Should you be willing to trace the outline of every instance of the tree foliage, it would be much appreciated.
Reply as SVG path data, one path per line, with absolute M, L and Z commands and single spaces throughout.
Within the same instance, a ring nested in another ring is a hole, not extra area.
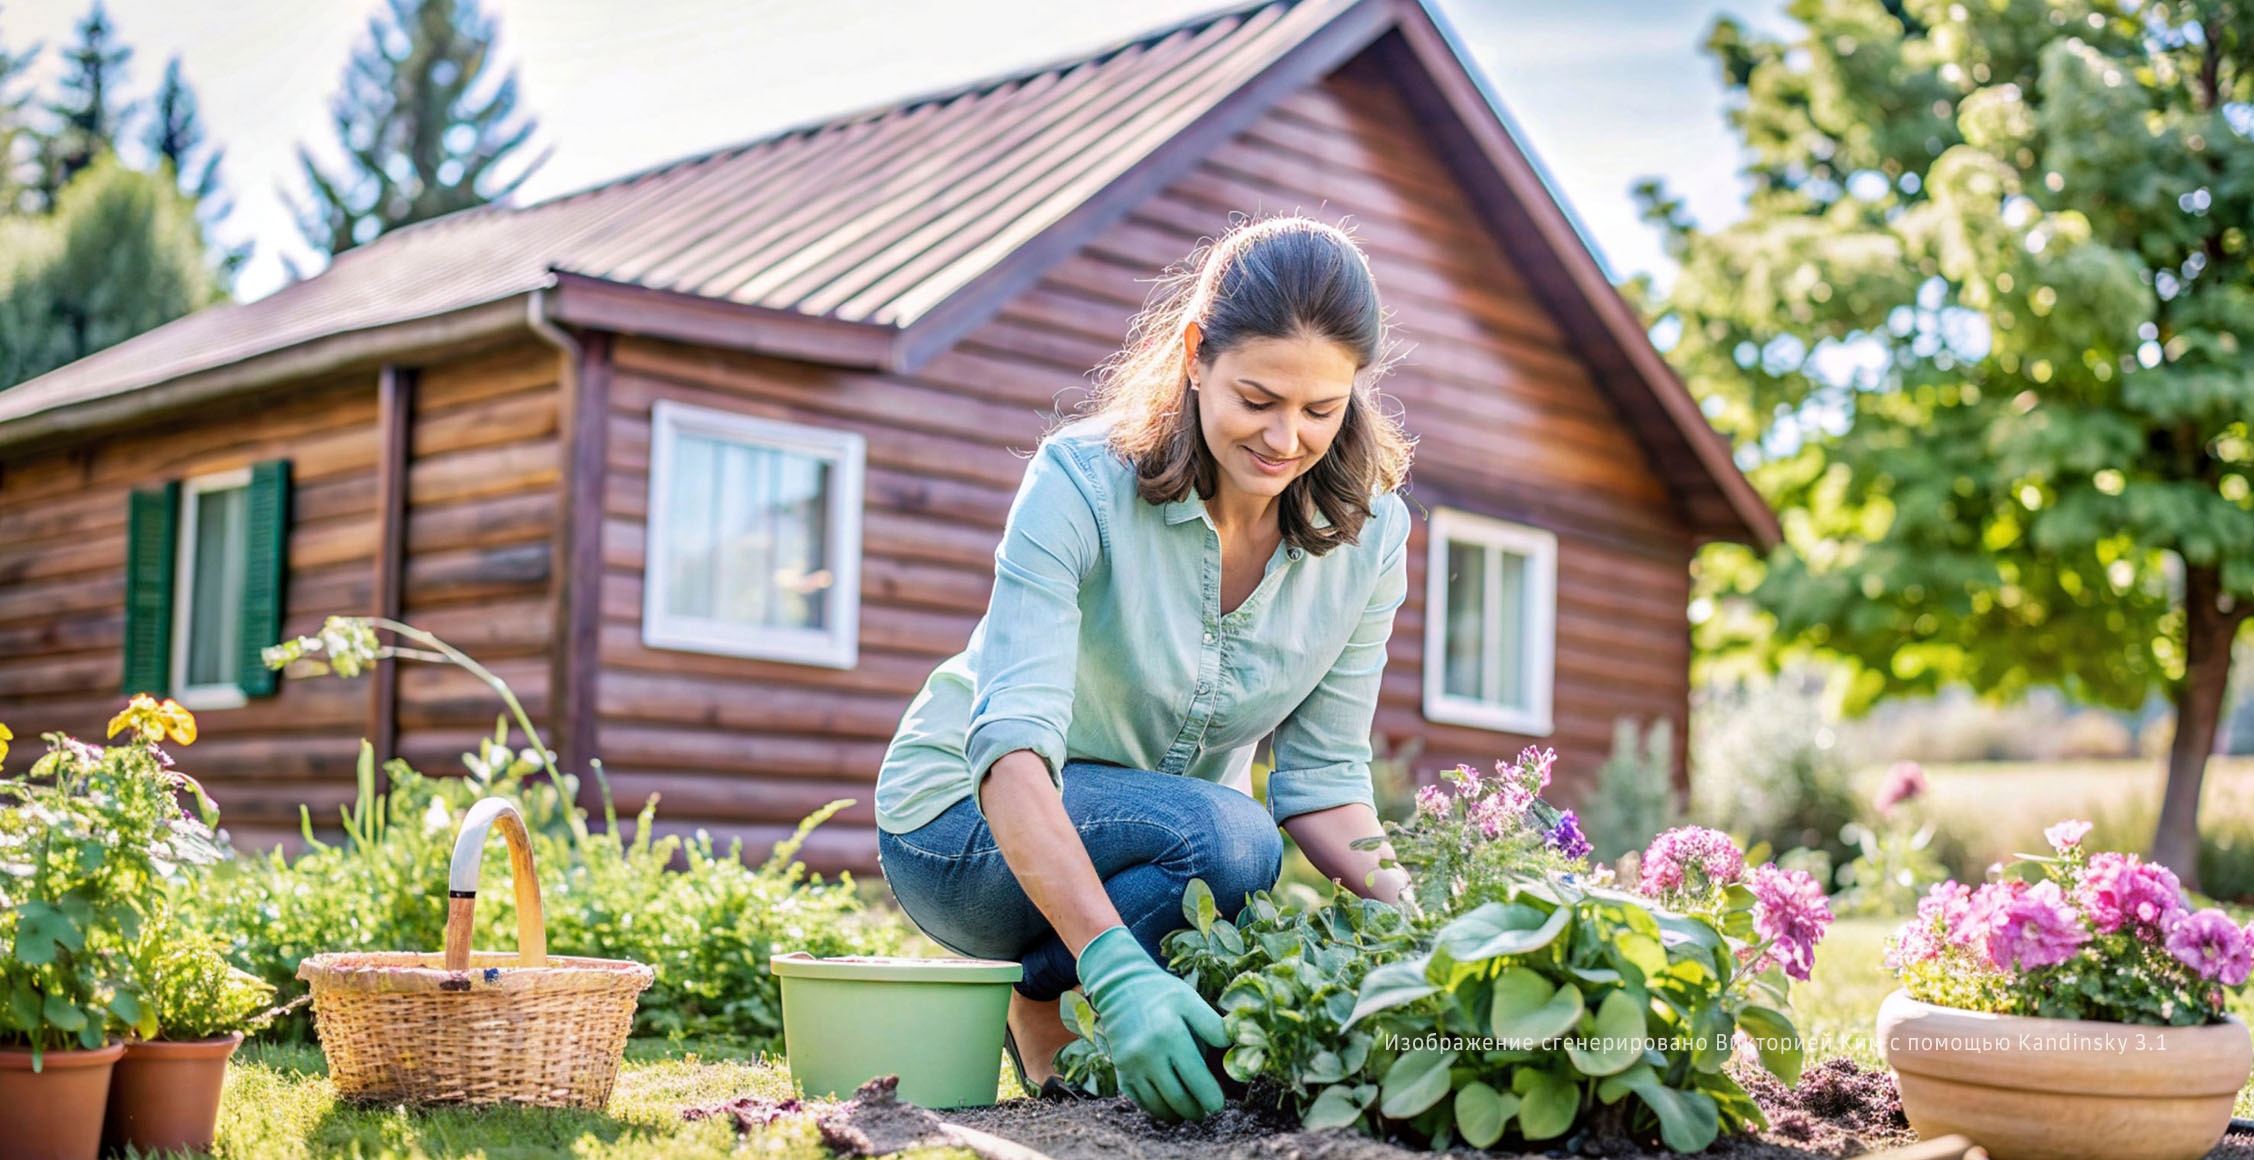
M 131 106 L 119 97 L 132 50 L 117 41 L 115 28 L 98 0 L 76 28 L 77 41 L 62 54 L 65 69 L 59 81 L 60 98 L 49 105 L 49 111 L 58 123 L 55 131 L 42 137 L 41 193 L 50 206 L 74 177 L 116 146 L 121 126 Z
M 368 39 L 355 51 L 330 111 L 348 165 L 339 173 L 323 168 L 302 145 L 298 154 L 311 201 L 294 207 L 302 233 L 311 246 L 333 256 L 400 226 L 499 200 L 514 191 L 545 160 L 545 153 L 507 178 L 500 174 L 534 132 L 536 119 L 517 114 L 518 92 L 513 68 L 495 80 L 488 74 L 497 31 L 475 0 L 387 0 L 386 10 L 370 22 Z
M 1701 229 L 1654 183 L 1638 191 L 1683 268 L 1663 298 L 1644 292 L 1659 338 L 1758 488 L 1783 514 L 1788 544 L 1765 560 L 1723 546 L 1700 559 L 1701 649 L 1716 658 L 1814 652 L 1853 663 L 1848 709 L 1962 680 L 1999 701 L 2046 683 L 2088 701 L 2135 709 L 2157 687 L 2178 704 L 2179 734 L 2157 852 L 2188 873 L 2192 810 L 2228 667 L 2229 641 L 2254 605 L 2254 367 L 2238 336 L 2254 331 L 2254 106 L 2254 5 L 2220 0 L 1835 0 L 1794 0 L 1795 41 L 1760 40 L 1725 18 L 1706 43 L 1732 97 L 1731 123 L 1749 152 L 1749 216 L 1727 228 Z

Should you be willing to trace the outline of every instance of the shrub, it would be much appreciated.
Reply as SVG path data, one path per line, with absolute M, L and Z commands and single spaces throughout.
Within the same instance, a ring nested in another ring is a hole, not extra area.
M 318 952 L 343 950 L 436 951 L 443 942 L 446 878 L 457 817 L 477 800 L 497 793 L 518 803 L 531 834 L 551 952 L 631 959 L 652 965 L 657 979 L 639 1000 L 636 1033 L 736 1036 L 764 1045 L 777 1045 L 781 1030 L 779 986 L 767 967 L 770 954 L 802 949 L 818 956 L 894 954 L 906 935 L 897 921 L 864 905 L 849 873 L 826 883 L 795 858 L 809 832 L 850 801 L 834 802 L 809 817 L 757 867 L 744 864 L 740 841 L 721 848 L 706 834 L 658 838 L 652 833 L 657 798 L 644 803 L 628 841 L 603 784 L 605 829 L 594 831 L 578 802 L 579 778 L 558 771 L 513 697 L 499 679 L 427 634 L 392 623 L 333 617 L 320 636 L 270 650 L 270 664 L 324 655 L 341 675 L 360 671 L 379 654 L 371 629 L 386 626 L 427 646 L 418 658 L 438 656 L 470 669 L 496 688 L 531 745 L 513 749 L 505 716 L 475 754 L 463 755 L 468 777 L 426 777 L 397 759 L 384 765 L 390 788 L 378 794 L 372 750 L 363 745 L 356 802 L 342 811 L 344 843 L 321 844 L 305 819 L 306 852 L 293 861 L 279 851 L 235 858 L 208 874 L 192 905 L 203 924 L 227 939 L 235 962 L 267 981 L 291 990 L 298 961 Z M 478 902 L 476 935 L 483 947 L 516 945 L 513 896 L 491 891 Z M 506 850 L 497 842 L 486 851 L 486 873 L 496 880 L 507 871 Z M 285 1027 L 302 1036 L 307 1022 L 301 1016 Z
M 217 936 L 183 927 L 173 915 L 147 925 L 131 953 L 131 971 L 154 1023 L 146 1038 L 173 1041 L 208 1039 L 261 1029 L 279 1013 L 268 1008 L 275 995 L 275 986 L 233 965 L 226 956 L 227 944 Z
M 1639 740 L 1637 723 L 1632 717 L 1617 718 L 1611 753 L 1599 772 L 1595 790 L 1583 807 L 1581 822 L 1592 848 L 1591 858 L 1608 863 L 1647 844 L 1653 837 L 1681 821 L 1681 802 L 1672 782 L 1673 754 L 1673 721 L 1664 717 L 1654 718 L 1646 738 Z
M 1913 999 L 1980 1012 L 2153 1025 L 2195 1025 L 2222 1021 L 2230 992 L 2242 988 L 2254 963 L 2254 937 L 2219 909 L 2191 910 L 2172 871 L 2129 854 L 2085 852 L 2090 822 L 2064 821 L 2046 831 L 2054 854 L 2025 856 L 2010 868 L 2016 874 L 1973 888 L 1952 880 L 1936 885 L 1887 944 L 1886 960 Z
M 1765 686 L 1737 685 L 1706 690 L 1694 712 L 1693 738 L 1692 815 L 1706 824 L 1730 831 L 1751 847 L 1767 846 L 1776 850 L 1804 847 L 1823 851 L 1835 866 L 1847 864 L 1857 853 L 1842 837 L 1843 827 L 1858 816 L 1859 804 L 1818 696 L 1789 675 Z

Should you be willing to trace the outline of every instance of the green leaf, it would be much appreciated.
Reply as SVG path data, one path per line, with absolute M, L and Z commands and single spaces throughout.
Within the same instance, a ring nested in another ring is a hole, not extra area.
M 1096 1035 L 1096 1016 L 1092 1006 L 1079 990 L 1068 990 L 1063 997 L 1066 1015 L 1080 1038 L 1093 1041 Z
M 1768 1007 L 1749 1005 L 1739 1009 L 1737 1020 L 1755 1040 L 1764 1067 L 1789 1087 L 1796 1083 L 1803 1065 L 1804 1046 L 1789 1018 L 1782 1013 Z
M 1522 1069 L 1514 1076 L 1513 1085 L 1520 1099 L 1517 1115 L 1520 1133 L 1529 1141 L 1549 1139 L 1563 1134 L 1571 1128 L 1580 1111 L 1580 1088 L 1570 1076 L 1552 1070 Z
M 1334 1083 L 1344 1078 L 1346 1071 L 1339 1055 L 1333 1051 L 1323 1050 L 1317 1052 L 1310 1060 L 1307 1068 L 1300 1077 L 1301 1082 L 1312 1085 Z
M 1692 1065 L 1696 1070 L 1708 1072 L 1718 1071 L 1726 1063 L 1734 1048 L 1735 1020 L 1717 999 L 1711 997 L 1701 1002 L 1694 1010 L 1690 1022 L 1690 1029 L 1693 1039 Z
M 1209 885 L 1201 878 L 1193 877 L 1189 881 L 1183 897 L 1182 910 L 1185 920 L 1202 934 L 1209 932 L 1219 914 Z
M 1634 1092 L 1659 1117 L 1662 1140 L 1672 1151 L 1695 1154 L 1710 1145 L 1719 1133 L 1719 1110 L 1713 1098 L 1703 1091 L 1684 1091 L 1666 1087 L 1648 1067 L 1639 1066 L 1620 1077 L 1621 1085 Z
M 1323 1089 L 1304 1114 L 1302 1122 L 1304 1127 L 1313 1130 L 1351 1127 L 1360 1120 L 1366 1101 L 1357 1102 L 1354 1090 L 1343 1084 L 1335 1084 Z
M 87 1023 L 85 1012 L 61 995 L 47 995 L 42 1010 L 45 1023 L 54 1028 L 66 1031 L 76 1031 L 85 1027 Z
M 1584 1011 L 1585 1004 L 1580 990 L 1572 985 L 1557 987 L 1535 971 L 1521 967 L 1512 967 L 1501 972 L 1494 981 L 1494 998 L 1490 1024 L 1492 1037 L 1502 1040 L 1538 1045 L 1565 1034 L 1576 1025 Z
M 1641 971 L 1646 978 L 1663 973 L 1669 966 L 1668 956 L 1658 939 L 1639 933 L 1628 932 L 1618 935 L 1614 944 L 1621 957 Z
M 15 957 L 24 963 L 36 966 L 53 962 L 60 947 L 76 952 L 84 950 L 84 931 L 56 906 L 42 901 L 28 901 L 17 907 L 18 922 L 14 950 Z
M 1372 970 L 1362 983 L 1353 1013 L 1347 1022 L 1347 1027 L 1368 1015 L 1401 1006 L 1436 993 L 1440 989 L 1426 979 L 1425 972 L 1428 960 L 1422 957 L 1416 959 L 1395 961 Z
M 1234 925 L 1226 922 L 1216 922 L 1211 925 L 1210 934 L 1213 940 L 1223 948 L 1229 955 L 1240 957 L 1245 954 L 1246 945 L 1240 932 Z
M 1517 1112 L 1520 1103 L 1518 1095 L 1500 1093 L 1486 1083 L 1474 1081 L 1457 1092 L 1454 1107 L 1455 1119 L 1465 1141 L 1479 1148 L 1487 1148 L 1499 1139 L 1510 1117 Z
M 8 995 L 8 1007 L 9 1025 L 14 1029 L 28 1032 L 40 1027 L 40 997 L 29 981 L 18 981 L 11 989 Z
M 1459 962 L 1477 962 L 1502 956 L 1525 954 L 1551 944 L 1572 920 L 1572 908 L 1561 907 L 1546 915 L 1538 908 L 1520 903 L 1486 903 L 1450 922 L 1435 935 L 1435 944 Z
M 1261 1074 L 1267 1060 L 1266 1048 L 1255 1046 L 1237 1046 L 1231 1048 L 1225 1053 L 1223 1061 L 1224 1069 L 1232 1078 L 1244 1083 L 1249 1083 Z
M 1384 1115 L 1395 1118 L 1409 1118 L 1426 1111 L 1450 1091 L 1450 1065 L 1458 1054 L 1452 1050 L 1418 1049 L 1397 1057 L 1383 1078 L 1381 1110 Z
M 1593 1021 L 1583 1023 L 1582 1036 L 1566 1042 L 1567 1055 L 1582 1074 L 1592 1076 L 1608 1076 L 1627 1069 L 1641 1058 L 1647 1035 L 1646 1010 L 1630 992 L 1624 989 L 1612 991 L 1599 1005 Z

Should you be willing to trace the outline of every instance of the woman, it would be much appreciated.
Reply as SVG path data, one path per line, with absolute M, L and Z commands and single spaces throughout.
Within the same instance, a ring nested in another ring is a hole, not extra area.
M 1159 1119 L 1202 1118 L 1223 1103 L 1199 1042 L 1222 1045 L 1222 1020 L 1186 983 L 1163 970 L 1160 940 L 1183 924 L 1180 899 L 1190 878 L 1203 878 L 1227 917 L 1279 875 L 1282 824 L 1318 870 L 1366 896 L 1393 901 L 1407 879 L 1353 840 L 1382 833 L 1371 802 L 1369 734 L 1395 611 L 1406 594 L 1407 509 L 1399 494 L 1411 446 L 1374 391 L 1387 330 L 1367 259 L 1340 230 L 1296 216 L 1241 224 L 1165 282 L 1131 327 L 1127 347 L 1106 366 L 1084 416 L 1045 438 L 1014 500 L 997 556 L 991 604 L 965 651 L 939 665 L 907 710 L 882 765 L 876 789 L 881 869 L 911 920 L 952 953 L 1024 964 L 1009 1011 L 1009 1053 L 1029 1091 L 1051 1074 L 1054 1053 L 1072 1038 L 1058 1017 L 1058 997 L 1080 984 L 1106 1031 L 1124 1091 Z M 1273 731 L 1275 761 L 1263 812 L 1242 775 L 1255 745 Z

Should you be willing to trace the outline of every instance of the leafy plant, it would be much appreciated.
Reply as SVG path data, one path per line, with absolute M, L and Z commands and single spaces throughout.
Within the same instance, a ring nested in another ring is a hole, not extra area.
M 176 793 L 188 791 L 211 817 L 211 803 L 194 780 L 176 770 L 158 742 L 193 743 L 196 727 L 191 715 L 175 703 L 137 695 L 109 725 L 110 735 L 129 734 L 124 742 L 99 748 L 56 732 L 44 735 L 50 749 L 24 776 L 0 780 L 0 856 L 0 939 L 11 951 L 0 967 L 0 1041 L 30 1047 L 37 1068 L 45 1051 L 101 1046 L 111 1028 L 153 1034 L 157 1015 L 128 972 L 128 950 L 165 906 L 166 882 L 185 866 L 213 862 L 220 855 L 207 823 L 182 812 Z
M 1761 1126 L 1761 1111 L 1724 1067 L 1744 1036 L 1770 1072 L 1789 1084 L 1798 1076 L 1803 1048 L 1784 1010 L 1790 978 L 1805 979 L 1829 916 L 1820 886 L 1807 875 L 1764 864 L 1747 873 L 1744 853 L 1725 834 L 1685 826 L 1662 834 L 1643 855 L 1640 894 L 1611 887 L 1606 872 L 1589 873 L 1570 817 L 1539 802 L 1552 755 L 1530 749 L 1489 778 L 1463 766 L 1449 773 L 1455 788 L 1426 787 L 1413 822 L 1387 831 L 1417 880 L 1401 911 L 1339 892 L 1314 908 L 1256 896 L 1232 922 L 1218 921 L 1208 893 L 1194 881 L 1183 905 L 1191 928 L 1168 936 L 1169 965 L 1222 1010 L 1230 1038 L 1221 1066 L 1254 1099 L 1289 1109 L 1311 1127 L 1348 1127 L 1447 1146 L 1458 1139 L 1484 1149 L 1512 1136 L 1530 1146 L 1581 1130 L 1658 1139 L 1677 1151 L 1700 1151 L 1721 1133 Z M 1089 1090 L 1105 1090 L 1103 1030 L 1083 1003 L 1070 1006 L 1082 1038 L 1059 1055 L 1060 1072 Z
M 273 1019 L 276 987 L 228 962 L 226 942 L 214 935 L 185 928 L 170 914 L 146 925 L 130 954 L 131 972 L 153 1025 L 144 1038 L 173 1041 L 207 1039 L 260 1029 Z
M 1641 846 L 1680 820 L 1682 806 L 1671 777 L 1673 762 L 1673 722 L 1665 717 L 1654 718 L 1647 734 L 1639 740 L 1639 727 L 1632 716 L 1616 719 L 1612 750 L 1598 775 L 1596 787 L 1586 803 L 1581 820 L 1596 860 L 1608 863 Z
M 525 816 L 541 881 L 549 946 L 556 953 L 635 959 L 655 967 L 656 980 L 637 1006 L 636 1033 L 733 1036 L 764 1044 L 777 1044 L 781 1030 L 779 987 L 766 966 L 770 953 L 802 949 L 819 956 L 893 954 L 905 938 L 899 923 L 862 905 L 850 874 L 826 883 L 795 858 L 809 832 L 849 802 L 837 801 L 809 816 L 762 864 L 745 865 L 740 842 L 719 846 L 707 835 L 657 837 L 654 796 L 642 806 L 628 839 L 596 764 L 606 826 L 595 832 L 578 801 L 580 780 L 558 770 L 507 684 L 431 634 L 389 621 L 331 617 L 321 634 L 269 650 L 269 664 L 319 665 L 350 677 L 385 656 L 458 664 L 479 676 L 502 697 L 528 745 L 513 745 L 507 716 L 464 762 L 467 777 L 425 776 L 397 759 L 384 765 L 390 788 L 377 793 L 372 749 L 362 747 L 357 801 L 342 810 L 343 843 L 322 843 L 304 817 L 307 851 L 293 861 L 279 851 L 231 860 L 208 874 L 193 902 L 199 922 L 226 938 L 234 961 L 269 982 L 287 987 L 303 957 L 341 949 L 432 951 L 442 944 L 445 918 L 443 892 L 456 820 L 476 799 L 497 794 L 512 798 Z M 480 897 L 475 938 L 482 947 L 515 945 L 515 904 L 506 891 Z M 506 851 L 496 842 L 486 852 L 486 873 L 495 881 L 506 874 Z M 414 646 L 382 646 L 375 629 L 395 631 Z M 302 1036 L 308 1023 L 299 1015 L 284 1027 Z
M 1973 888 L 1952 880 L 1936 885 L 1887 943 L 1886 963 L 1914 999 L 1973 1011 L 2162 1026 L 2198 1025 L 2222 1021 L 2230 994 L 2243 988 L 2254 965 L 2254 936 L 2219 909 L 2191 910 L 2171 869 L 2121 853 L 2088 853 L 2083 845 L 2091 823 L 2069 820 L 2047 829 L 2053 855 L 2021 855 L 2002 878 Z
M 1947 877 L 1947 871 L 1931 848 L 1938 831 L 1937 824 L 1930 821 L 1914 829 L 1904 823 L 1889 824 L 1882 830 L 1860 823 L 1849 823 L 1842 832 L 1858 851 L 1856 858 L 1837 872 L 1842 891 L 1834 899 L 1834 909 L 1841 914 L 1872 915 L 1900 915 L 1912 912 L 1924 891 Z

